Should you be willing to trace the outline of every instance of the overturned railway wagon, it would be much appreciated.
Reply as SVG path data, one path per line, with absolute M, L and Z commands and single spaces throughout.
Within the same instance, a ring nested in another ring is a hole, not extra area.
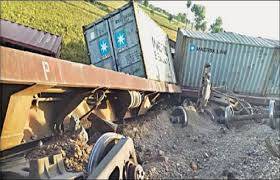
M 121 8 L 109 14 L 103 18 L 93 23 L 83 27 L 86 44 L 87 44 L 88 54 L 92 64 L 96 66 L 137 76 L 165 82 L 176 83 L 173 62 L 167 34 L 147 15 L 138 7 L 136 3 L 131 2 Z
M 231 32 L 213 33 L 208 33 L 194 32 L 187 30 L 179 29 L 177 34 L 176 51 L 174 63 L 177 79 L 182 88 L 189 89 L 199 89 L 204 63 L 211 63 L 211 81 L 214 87 L 233 92 L 246 95 L 279 97 L 280 93 L 280 48 L 279 41 L 276 41 L 267 39 L 250 37 Z

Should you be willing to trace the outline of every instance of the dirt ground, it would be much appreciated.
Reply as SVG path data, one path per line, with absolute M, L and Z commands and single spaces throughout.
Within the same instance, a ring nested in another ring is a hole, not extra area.
M 208 117 L 194 116 L 189 120 L 187 128 L 177 124 L 172 124 L 169 119 L 172 107 L 163 103 L 157 106 L 154 110 L 150 111 L 144 116 L 129 120 L 126 120 L 121 129 L 121 133 L 132 138 L 134 142 L 140 164 L 143 166 L 147 178 L 151 179 L 166 178 L 170 179 L 179 178 L 196 178 L 200 179 L 219 178 L 227 179 L 244 178 L 249 179 L 266 178 L 280 179 L 280 159 L 272 155 L 268 150 L 265 141 L 269 137 L 276 140 L 279 134 L 276 130 L 272 130 L 268 125 L 262 122 L 248 121 L 235 124 L 229 130 L 223 125 L 211 121 Z M 101 135 L 100 133 L 94 134 L 89 133 L 89 139 L 88 143 L 84 142 L 77 134 L 67 134 L 57 137 L 47 144 L 29 153 L 28 157 L 29 159 L 47 156 L 51 154 L 62 153 L 67 171 L 76 172 L 85 171 L 89 155 L 95 142 Z
M 214 178 L 232 179 L 239 178 L 253 179 L 260 178 L 266 178 L 280 179 L 280 159 L 271 155 L 265 144 L 265 139 L 269 137 L 276 140 L 278 136 L 277 130 L 272 130 L 269 126 L 264 123 L 259 123 L 252 121 L 248 121 L 233 125 L 232 129 L 227 129 L 224 125 L 218 124 L 206 118 L 199 118 L 194 120 L 190 120 L 187 127 L 182 127 L 178 124 L 172 124 L 169 120 L 170 111 L 169 107 L 160 107 L 161 110 L 151 111 L 145 116 L 133 120 L 127 121 L 123 129 L 123 133 L 133 138 L 140 162 L 145 170 L 147 177 L 152 179 L 165 178 L 205 178 L 203 179 Z

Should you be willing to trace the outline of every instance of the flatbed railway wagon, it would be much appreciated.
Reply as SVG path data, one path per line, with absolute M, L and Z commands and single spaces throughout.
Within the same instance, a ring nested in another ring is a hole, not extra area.
M 120 122 L 122 119 L 145 113 L 151 106 L 155 100 L 160 94 L 173 93 L 180 93 L 181 89 L 178 85 L 138 77 L 93 66 L 80 64 L 42 55 L 0 46 L 0 79 L 2 95 L 1 98 L 1 137 L 0 141 L 1 159 L 1 165 L 12 163 L 15 168 L 17 160 L 10 160 L 16 155 L 24 154 L 26 151 L 36 147 L 55 134 L 62 132 L 67 125 L 66 122 L 67 117 L 74 114 L 80 118 L 86 114 L 89 119 L 96 116 L 109 122 Z M 12 171 L 9 165 L 8 171 Z M 2 168 L 1 173 L 6 169 Z

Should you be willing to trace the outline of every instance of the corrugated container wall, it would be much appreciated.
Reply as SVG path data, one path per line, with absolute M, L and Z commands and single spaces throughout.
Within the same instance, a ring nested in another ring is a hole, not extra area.
M 211 78 L 212 86 L 217 87 L 223 90 L 231 91 L 236 93 L 263 96 L 280 96 L 280 82 L 279 41 L 273 41 L 260 38 L 255 38 L 233 33 L 229 33 L 225 32 L 221 33 L 208 33 L 194 32 L 182 29 L 179 29 L 177 35 L 175 59 L 174 60 L 176 75 L 180 85 L 186 88 L 199 88 L 201 80 L 202 71 L 205 63 L 211 63 Z
M 50 56 L 57 57 L 61 56 L 60 55 L 61 48 L 62 44 L 62 37 L 57 35 L 52 34 L 48 32 L 46 32 L 30 27 L 3 19 L 0 19 L 0 45 L 6 46 L 18 49 L 25 50 Z
M 87 46 L 90 59 L 92 64 L 101 67 L 145 78 L 167 82 L 176 83 L 176 82 L 172 58 L 167 35 L 155 22 L 138 7 L 136 3 L 130 2 L 130 3 L 102 18 L 102 19 L 91 24 L 83 27 L 85 39 Z

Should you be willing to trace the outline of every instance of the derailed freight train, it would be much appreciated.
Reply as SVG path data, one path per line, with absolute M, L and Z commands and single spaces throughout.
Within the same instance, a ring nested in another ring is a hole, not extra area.
M 85 124 L 87 130 L 100 130 L 99 122 L 116 131 L 115 121 L 119 123 L 124 119 L 144 114 L 158 101 L 158 97 L 164 94 L 182 94 L 181 88 L 199 88 L 202 74 L 203 66 L 207 63 L 211 64 L 212 83 L 216 87 L 222 86 L 231 91 L 249 94 L 258 94 L 276 97 L 279 93 L 279 42 L 262 39 L 255 40 L 242 36 L 233 36 L 228 33 L 220 34 L 209 34 L 179 30 L 178 32 L 174 64 L 171 55 L 167 35 L 146 15 L 134 3 L 129 3 L 100 20 L 84 27 L 84 33 L 90 60 L 94 66 L 75 63 L 55 58 L 5 47 L 0 47 L 0 82 L 4 97 L 0 99 L 3 110 L 1 114 L 0 163 L 5 165 L 0 172 L 12 173 L 29 178 L 66 178 L 63 164 L 59 156 L 36 159 L 22 165 L 21 160 L 26 158 L 21 155 L 40 146 L 44 146 L 53 135 L 66 131 L 72 124 L 75 134 L 77 128 Z M 123 179 L 142 179 L 143 171 L 137 160 L 131 138 L 109 133 L 104 135 L 96 143 L 91 153 L 86 174 L 92 179 L 107 179 L 111 177 Z M 81 174 L 70 174 L 66 177 L 81 178 Z M 11 158 L 16 155 L 20 157 L 20 162 Z M 175 71 L 177 76 L 178 82 L 175 77 Z M 28 173 L 23 169 L 28 169 Z
M 175 84 L 176 82 L 167 35 L 151 20 L 132 3 L 129 3 L 108 19 L 103 20 L 85 31 L 86 38 L 92 62 L 95 66 L 71 62 L 56 58 L 15 49 L 8 47 L 0 47 L 0 81 L 4 96 L 0 100 L 3 109 L 1 114 L 0 163 L 6 163 L 0 172 L 8 176 L 11 171 L 20 177 L 35 178 L 66 178 L 61 157 L 57 156 L 35 159 L 29 163 L 26 154 L 39 146 L 45 146 L 54 136 L 66 132 L 77 132 L 70 127 L 82 127 L 88 130 L 102 130 L 98 121 L 108 126 L 112 131 L 116 131 L 116 124 L 122 122 L 124 118 L 129 118 L 144 114 L 157 102 L 162 95 L 181 92 L 180 87 Z M 107 139 L 119 142 L 116 146 L 110 147 L 115 155 L 118 168 L 122 168 L 120 172 L 135 171 L 141 169 L 136 158 L 132 140 L 126 137 L 112 135 L 103 137 L 107 143 Z M 111 162 L 98 163 L 90 161 L 88 172 L 93 178 L 108 179 L 115 168 L 115 165 L 109 165 L 99 171 L 92 171 L 91 167 L 100 166 Z M 29 174 L 17 168 L 22 165 L 11 160 L 15 155 L 19 155 L 24 162 L 23 168 L 29 168 Z M 96 67 L 100 61 L 105 64 L 109 62 L 117 65 L 115 69 L 104 66 Z M 153 26 L 151 34 L 146 35 L 144 25 Z M 135 177 L 125 177 L 119 174 L 121 179 L 138 179 Z M 86 121 L 90 122 L 87 127 L 81 126 Z M 78 177 L 82 175 L 71 173 L 71 177 Z M 92 154 L 95 159 L 99 154 Z M 103 146 L 104 142 L 98 145 Z M 110 28 L 109 32 L 106 26 Z

